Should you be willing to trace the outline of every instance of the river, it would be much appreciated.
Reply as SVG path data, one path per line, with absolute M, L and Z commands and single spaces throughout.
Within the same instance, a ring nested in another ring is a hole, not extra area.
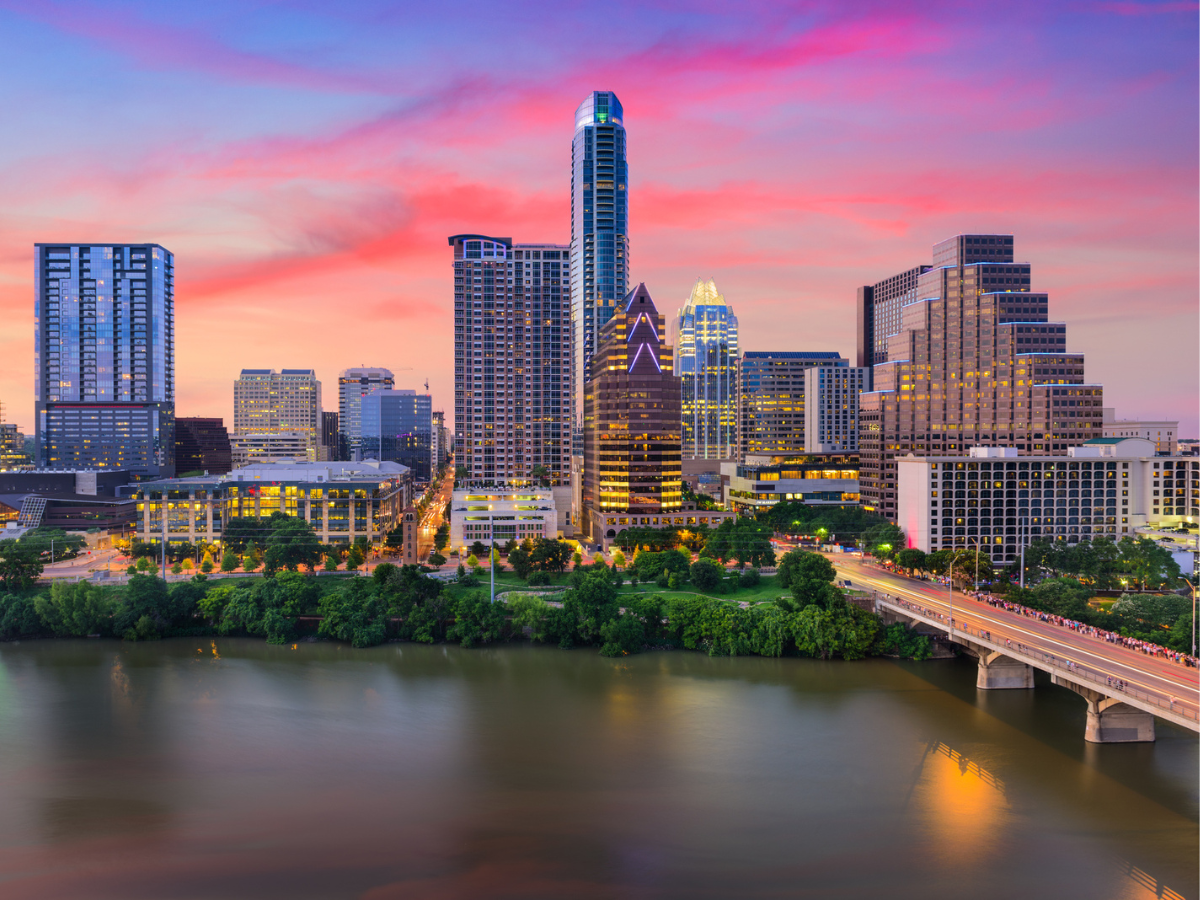
M 398 643 L 363 651 L 328 643 L 271 646 L 250 639 L 179 639 L 143 644 L 96 641 L 40 641 L 0 645 L 0 897 L 23 898 L 651 898 L 1089 898 L 1198 897 L 1198 741 L 1160 721 L 1157 744 L 1094 746 L 1083 742 L 1083 700 L 1039 680 L 1037 691 L 976 693 L 973 663 L 716 659 L 688 652 L 663 652 L 609 661 L 592 652 L 517 645 L 480 650 Z

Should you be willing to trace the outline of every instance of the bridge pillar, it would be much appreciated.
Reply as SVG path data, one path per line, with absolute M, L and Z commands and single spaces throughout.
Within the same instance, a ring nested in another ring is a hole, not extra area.
M 977 688 L 985 690 L 1006 689 L 1032 689 L 1034 685 L 1033 667 L 997 652 L 980 649 L 978 656 Z
M 1103 698 L 1099 700 L 1088 699 L 1087 718 L 1085 729 L 1085 740 L 1096 743 L 1139 742 L 1154 742 L 1156 738 L 1154 718 L 1150 713 L 1129 706 L 1113 698 Z
M 1085 740 L 1094 743 L 1155 742 L 1156 735 L 1153 715 L 1126 704 L 1117 698 L 1109 697 L 1094 690 L 1053 675 L 1052 681 L 1075 692 L 1084 698 L 1087 704 L 1087 716 L 1085 728 Z

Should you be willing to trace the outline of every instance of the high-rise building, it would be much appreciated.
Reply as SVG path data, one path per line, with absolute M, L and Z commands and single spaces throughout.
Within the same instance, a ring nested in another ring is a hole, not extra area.
M 340 415 L 336 412 L 328 412 L 322 411 L 321 422 L 320 447 L 320 461 L 337 461 L 341 459 L 338 419 Z
M 601 331 L 601 342 L 592 358 L 584 405 L 584 468 L 582 494 L 584 530 L 593 541 L 603 542 L 630 525 L 682 510 L 681 380 L 673 373 L 673 350 L 665 340 L 665 320 L 658 312 L 644 284 L 639 284 L 626 298 Z
M 1065 455 L 1068 448 L 1101 435 L 1103 387 L 1084 382 L 1084 354 L 1067 352 L 1065 323 L 1049 321 L 1047 294 L 1030 292 L 1030 264 L 1015 262 L 1011 235 L 959 235 L 934 246 L 934 267 L 919 276 L 916 299 L 901 308 L 900 331 L 887 339 L 887 362 L 874 366 L 873 390 L 860 398 L 860 482 L 863 505 L 892 519 L 896 517 L 896 457 L 913 453 L 919 456 L 966 456 L 970 447 L 985 444 L 1041 455 Z
M 588 376 L 590 359 L 598 344 L 600 332 L 629 288 L 628 176 L 626 136 L 622 106 L 613 92 L 596 90 L 588 95 L 576 110 L 572 152 L 570 264 L 573 356 L 575 404 L 572 415 L 581 414 L 584 384 Z
M 430 394 L 419 394 L 414 390 L 376 389 L 361 399 L 361 450 L 363 458 L 402 463 L 409 468 L 416 483 L 427 483 L 431 480 L 432 426 L 432 403 Z
M 217 475 L 227 473 L 232 470 L 232 452 L 230 438 L 221 418 L 179 417 L 176 422 L 175 469 L 178 474 L 201 472 Z
M 675 353 L 674 370 L 681 380 L 682 389 L 683 455 L 684 459 L 735 459 L 738 433 L 736 375 L 738 356 L 738 320 L 712 280 L 697 279 L 685 306 L 680 310 L 672 326 Z
M 35 247 L 35 423 L 38 466 L 53 469 L 126 469 L 141 475 L 172 475 L 174 452 L 174 256 L 158 244 L 92 245 L 38 243 Z
M 317 461 L 321 424 L 321 386 L 313 369 L 243 369 L 234 386 L 234 428 L 233 443 L 235 460 L 241 460 L 238 447 L 248 441 L 271 458 L 295 458 L 297 435 L 303 438 L 303 451 L 298 458 Z M 254 453 L 255 461 L 269 461 Z
M 395 385 L 394 375 L 389 369 L 357 367 L 343 370 L 339 376 L 339 458 L 346 460 L 362 459 L 365 454 L 360 453 L 361 435 L 361 399 L 375 389 L 393 389 Z
M 441 410 L 435 410 L 432 414 L 433 464 L 436 472 L 447 464 L 450 451 L 449 434 L 445 424 L 445 413 Z
M 887 341 L 890 336 L 900 332 L 900 311 L 903 306 L 917 299 L 918 278 L 932 267 L 923 264 L 907 270 L 871 286 L 859 287 L 857 301 L 857 367 L 869 367 L 887 360 Z
M 744 463 L 748 456 L 790 456 L 804 453 L 806 446 L 805 417 L 805 372 L 812 367 L 848 367 L 849 361 L 836 352 L 772 351 L 744 351 L 738 361 L 737 392 L 739 432 L 738 439 L 738 460 Z
M 556 486 L 569 483 L 571 426 L 570 273 L 569 247 L 558 244 L 514 244 L 510 238 L 463 234 L 448 238 L 453 251 L 455 327 L 455 464 L 467 467 L 469 482 L 496 484 L 529 483 L 537 466 L 546 469 L 544 479 Z
M 814 366 L 805 371 L 804 411 L 805 421 L 805 450 L 810 453 L 841 453 L 858 451 L 858 430 L 859 396 L 869 385 L 869 370 L 865 367 L 829 366 Z

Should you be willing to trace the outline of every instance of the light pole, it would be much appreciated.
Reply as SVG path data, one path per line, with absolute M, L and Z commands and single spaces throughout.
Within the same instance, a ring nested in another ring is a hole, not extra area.
M 1197 584 L 1183 576 L 1181 576 L 1192 589 L 1193 599 L 1192 632 L 1191 651 L 1191 655 L 1194 659 L 1196 655 L 1196 623 L 1197 601 Z
M 1020 556 L 1020 586 L 1023 590 L 1025 586 L 1025 549 L 1027 541 L 1029 517 L 1025 516 L 1019 518 L 1023 525 L 1021 526 L 1024 530 L 1022 537 Z
M 953 575 L 954 551 L 952 548 L 948 572 L 949 576 L 948 580 L 949 593 L 948 591 L 949 613 L 949 618 L 950 636 L 953 637 L 954 624 L 953 623 Z

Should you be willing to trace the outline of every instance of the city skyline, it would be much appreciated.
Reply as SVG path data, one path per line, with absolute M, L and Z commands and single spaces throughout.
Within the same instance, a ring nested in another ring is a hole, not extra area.
M 228 384 L 246 366 L 312 365 L 325 383 L 358 358 L 411 371 L 402 386 L 416 388 L 428 375 L 435 406 L 451 409 L 453 372 L 445 351 L 454 329 L 442 240 L 466 229 L 568 242 L 571 111 L 594 89 L 619 95 L 630 123 L 630 274 L 673 305 L 702 270 L 738 301 L 742 347 L 822 346 L 854 358 L 854 291 L 908 269 L 936 242 L 961 233 L 1020 233 L 1023 259 L 1055 260 L 1039 269 L 1039 289 L 1051 294 L 1106 401 L 1124 418 L 1180 418 L 1182 435 L 1196 435 L 1195 10 L 1123 3 L 1044 18 L 1019 5 L 981 32 L 968 7 L 771 15 L 763 17 L 647 15 L 626 55 L 607 60 L 570 42 L 539 55 L 525 74 L 500 77 L 502 62 L 477 54 L 469 68 L 445 66 L 406 80 L 443 41 L 431 20 L 406 23 L 431 40 L 408 64 L 387 63 L 380 37 L 398 33 L 398 21 L 370 36 L 365 20 L 308 10 L 288 36 L 252 17 L 235 35 L 212 20 L 131 7 L 120 32 L 86 16 L 64 23 L 38 11 L 1 13 L 13 41 L 9 91 L 64 103 L 89 142 L 63 141 L 61 110 L 51 102 L 15 106 L 11 141 L 0 153 L 0 179 L 10 203 L 0 218 L 0 392 L 11 422 L 32 434 L 30 266 L 33 242 L 160 243 L 177 257 L 177 413 L 233 419 Z M 113 119 L 136 123 L 165 100 L 114 101 L 101 118 L 84 105 L 149 75 L 170 84 L 169 101 L 194 119 L 180 135 L 147 137 L 134 152 Z M 354 64 L 312 49 L 325 22 L 335 19 L 358 52 Z M 71 82 L 28 82 L 33 52 L 70 65 Z M 895 101 L 908 94 L 956 101 L 956 115 L 943 118 Z M 217 346 L 196 336 L 214 319 L 238 321 Z M 1179 374 L 1127 364 L 1142 358 L 1183 361 Z M 491 78 L 506 102 L 493 104 L 472 77 Z M 363 344 L 368 319 L 371 334 L 397 348 L 382 355 Z M 153 55 L 126 35 L 153 36 Z M 537 31 L 512 36 L 532 48 Z M 501 112 L 515 126 L 498 135 Z

